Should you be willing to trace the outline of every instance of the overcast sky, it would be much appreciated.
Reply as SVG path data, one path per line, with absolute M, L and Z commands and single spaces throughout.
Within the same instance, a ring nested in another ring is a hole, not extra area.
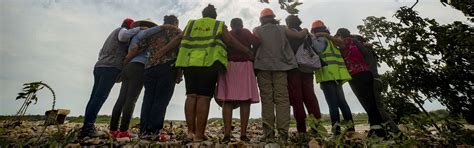
M 97 59 L 99 51 L 110 32 L 121 25 L 121 21 L 126 17 L 130 17 L 136 20 L 150 18 L 162 25 L 164 15 L 172 14 L 177 15 L 180 21 L 180 28 L 184 28 L 187 20 L 201 17 L 201 11 L 209 3 L 216 5 L 218 15 L 217 19 L 222 20 L 229 24 L 232 18 L 239 17 L 243 19 L 245 27 L 251 29 L 259 25 L 258 18 L 260 10 L 266 7 L 272 8 L 276 14 L 277 18 L 284 19 L 288 14 L 279 8 L 275 0 L 270 0 L 271 4 L 263 4 L 255 0 L 130 0 L 0 0 L 0 85 L 0 115 L 14 115 L 23 102 L 14 100 L 25 82 L 42 81 L 48 84 L 55 90 L 57 97 L 56 108 L 63 108 L 70 109 L 73 116 L 83 115 L 93 84 L 93 67 Z M 356 26 L 362 24 L 362 19 L 368 16 L 384 16 L 390 19 L 396 10 L 401 6 L 412 6 L 413 0 L 305 0 L 303 5 L 299 6 L 303 27 L 308 28 L 313 20 L 321 18 L 333 33 L 340 27 L 348 28 L 352 32 L 357 33 Z M 434 18 L 442 24 L 466 20 L 462 13 L 449 7 L 442 6 L 438 0 L 422 0 L 415 8 L 424 17 Z M 177 119 L 184 120 L 184 108 L 185 92 L 184 83 L 177 85 L 166 115 L 166 119 Z M 27 114 L 42 114 L 51 107 L 52 98 L 48 91 L 44 90 L 39 93 L 39 100 L 37 104 L 29 107 Z M 119 92 L 120 84 L 116 84 L 99 114 L 110 114 Z M 350 88 L 345 83 L 344 90 L 352 112 L 365 112 L 353 94 Z M 314 85 L 322 113 L 328 113 L 328 108 L 323 94 L 318 85 Z M 209 117 L 221 117 L 221 110 L 213 100 Z M 252 104 L 251 119 L 260 117 L 261 108 L 260 104 Z M 435 101 L 425 105 L 429 110 L 445 108 Z M 135 109 L 134 116 L 139 116 L 143 96 L 143 92 L 139 98 Z M 238 118 L 238 112 L 234 112 L 234 116 Z

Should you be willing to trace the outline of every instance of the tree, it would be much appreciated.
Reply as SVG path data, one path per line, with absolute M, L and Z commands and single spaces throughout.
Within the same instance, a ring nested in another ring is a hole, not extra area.
M 280 8 L 287 11 L 290 14 L 298 14 L 299 12 L 299 10 L 295 7 L 300 5 L 304 3 L 302 3 L 297 0 L 279 0 Z M 259 2 L 264 3 L 269 3 L 269 0 L 259 0 Z
M 437 100 L 447 107 L 453 115 L 462 115 L 469 123 L 473 124 L 474 104 L 474 68 L 472 64 L 474 61 L 474 54 L 472 50 L 474 46 L 474 28 L 460 22 L 455 22 L 445 25 L 438 24 L 434 19 L 422 18 L 412 8 L 402 7 L 394 15 L 399 22 L 395 22 L 387 21 L 385 17 L 375 17 L 371 16 L 364 19 L 364 25 L 358 26 L 360 33 L 373 43 L 374 49 L 379 55 L 379 62 L 384 62 L 392 69 L 381 76 L 388 88 L 383 94 L 387 99 L 397 102 L 415 102 L 423 111 L 422 104 L 426 101 L 430 101 Z M 386 45 L 382 45 L 382 40 L 384 40 Z M 394 105 L 387 104 L 389 107 Z
M 470 21 L 473 22 L 474 22 L 474 1 L 470 0 L 440 0 L 441 2 L 444 6 L 449 5 L 450 5 L 456 9 L 460 10 L 461 11 L 468 17 L 470 17 Z

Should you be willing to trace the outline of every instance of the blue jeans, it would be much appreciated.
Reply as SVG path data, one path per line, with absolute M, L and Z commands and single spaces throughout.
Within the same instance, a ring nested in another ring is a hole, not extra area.
M 340 117 L 339 110 L 340 109 L 344 118 L 344 120 L 348 120 L 352 122 L 353 120 L 352 116 L 351 111 L 345 99 L 344 94 L 342 87 L 342 83 L 341 85 L 340 82 L 332 81 L 328 81 L 324 82 L 321 82 L 320 86 L 323 91 L 326 100 L 329 107 L 331 122 L 333 126 L 340 121 Z M 334 133 L 338 134 L 340 129 L 337 125 L 335 129 Z M 352 128 L 348 130 L 353 130 L 353 128 Z
M 160 64 L 145 70 L 144 79 L 144 84 L 145 92 L 142 107 L 140 121 L 142 134 L 158 134 L 163 127 L 166 111 L 168 105 L 170 101 L 173 94 L 176 80 L 176 70 L 171 67 L 168 62 L 164 64 Z
M 97 115 L 108 96 L 121 70 L 118 69 L 113 67 L 95 67 L 93 72 L 94 76 L 94 83 L 92 91 L 90 98 L 86 107 L 84 118 L 83 128 L 83 132 L 91 131 L 94 127 L 94 123 L 96 122 Z

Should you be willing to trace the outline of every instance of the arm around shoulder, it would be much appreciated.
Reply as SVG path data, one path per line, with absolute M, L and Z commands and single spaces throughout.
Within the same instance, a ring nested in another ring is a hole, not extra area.
M 307 34 L 308 36 L 308 30 L 306 28 L 298 32 L 293 31 L 289 30 L 291 29 L 285 28 L 286 35 L 289 37 L 294 38 L 304 38 Z
M 252 54 L 250 50 L 251 49 L 249 49 L 243 45 L 233 37 L 227 29 L 228 28 L 223 28 L 222 35 L 224 42 L 229 45 L 239 50 L 241 50 L 241 51 L 246 53 L 251 56 Z
M 123 28 L 119 31 L 118 36 L 119 41 L 124 42 L 128 42 L 133 35 L 137 34 L 140 29 L 139 27 L 136 27 L 132 29 L 127 29 Z

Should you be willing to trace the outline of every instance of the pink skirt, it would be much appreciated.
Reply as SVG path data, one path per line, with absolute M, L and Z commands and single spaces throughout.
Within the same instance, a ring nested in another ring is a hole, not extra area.
M 221 101 L 219 102 L 226 101 L 251 101 L 251 103 L 259 103 L 259 95 L 256 78 L 253 67 L 253 63 L 249 61 L 241 62 L 235 62 L 229 61 L 226 73 L 220 74 L 218 80 L 217 84 L 218 84 L 215 95 L 216 101 Z

